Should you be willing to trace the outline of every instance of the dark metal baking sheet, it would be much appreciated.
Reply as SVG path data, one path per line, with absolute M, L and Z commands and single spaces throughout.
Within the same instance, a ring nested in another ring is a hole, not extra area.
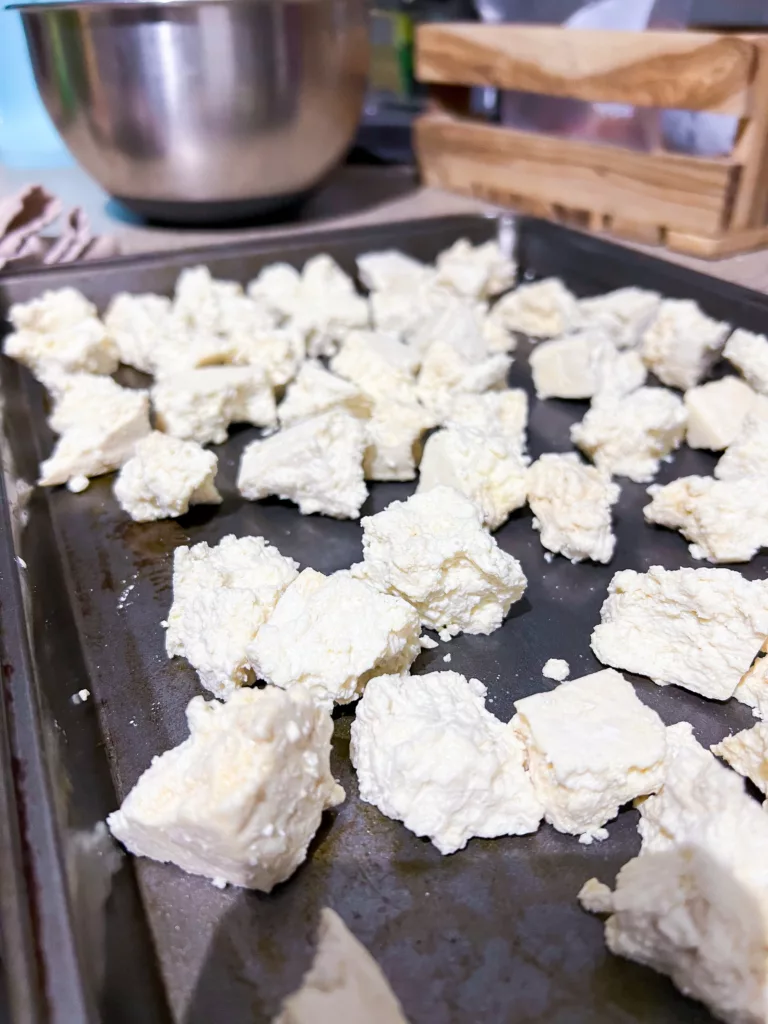
M 255 431 L 243 428 L 218 449 L 223 506 L 197 508 L 180 520 L 136 525 L 117 509 L 107 476 L 78 496 L 61 489 L 32 492 L 18 552 L 27 568 L 12 562 L 7 544 L 0 564 L 6 709 L 21 822 L 15 859 L 0 852 L 9 872 L 21 860 L 29 881 L 25 928 L 35 936 L 31 981 L 16 985 L 15 1000 L 26 1021 L 233 1024 L 268 1022 L 309 964 L 320 908 L 333 905 L 381 963 L 413 1024 L 499 1022 L 692 1024 L 712 1019 L 702 1007 L 681 997 L 666 979 L 606 953 L 600 921 L 579 910 L 575 893 L 592 874 L 608 881 L 637 849 L 636 811 L 623 810 L 605 843 L 585 847 L 545 826 L 533 837 L 472 840 L 465 850 L 444 859 L 433 846 L 359 801 L 347 746 L 353 709 L 337 711 L 332 768 L 348 793 L 346 803 L 326 816 L 304 867 L 269 896 L 230 888 L 223 892 L 170 866 L 124 858 L 100 925 L 81 900 L 102 866 L 97 856 L 72 867 L 72 836 L 85 835 L 125 795 L 154 755 L 185 738 L 184 707 L 201 688 L 186 662 L 166 660 L 161 625 L 171 602 L 171 552 L 179 544 L 217 541 L 227 533 L 262 534 L 286 554 L 325 573 L 347 566 L 361 555 L 359 524 L 300 514 L 285 502 L 243 502 L 234 486 L 239 453 Z M 449 668 L 481 678 L 489 687 L 491 710 L 506 721 L 517 698 L 553 685 L 540 676 L 548 657 L 567 658 L 574 677 L 599 668 L 588 645 L 609 580 L 616 569 L 693 565 L 681 536 L 643 524 L 644 487 L 624 481 L 616 516 L 618 547 L 610 567 L 545 560 L 527 510 L 518 512 L 497 534 L 500 545 L 521 559 L 530 587 L 501 629 L 489 637 L 464 636 L 419 656 L 415 672 Z M 180 268 L 204 260 L 216 275 L 247 281 L 267 262 L 283 258 L 298 265 L 317 251 L 330 251 L 350 271 L 355 253 L 392 246 L 428 260 L 460 236 L 479 242 L 496 234 L 494 219 L 458 218 L 315 236 L 277 247 L 273 243 L 163 255 L 7 277 L 0 285 L 1 304 L 28 298 L 46 288 L 73 284 L 103 307 L 115 290 L 169 292 Z M 528 220 L 520 225 L 519 254 L 526 273 L 557 274 L 582 294 L 632 283 L 695 299 L 709 312 L 746 327 L 768 330 L 767 298 L 564 229 Z M 2 359 L 6 477 L 34 481 L 39 459 L 50 450 L 43 391 L 21 367 Z M 640 696 L 669 722 L 688 719 L 706 744 L 754 721 L 743 705 L 709 703 L 688 692 L 636 680 Z M 568 426 L 583 415 L 587 403 L 531 400 L 530 452 L 569 450 Z M 713 470 L 714 457 L 685 449 L 660 473 L 660 480 Z M 414 484 L 375 484 L 363 512 L 372 513 L 413 492 Z M 510 384 L 531 390 L 524 340 L 510 374 Z M 20 928 L 7 913 L 2 924 L 24 961 Z M 740 569 L 750 578 L 764 577 L 768 561 L 762 556 Z M 42 1008 L 23 996 L 38 976 Z M 70 696 L 85 686 L 93 697 L 75 707 Z M 68 860 L 78 891 L 65 900 Z M 30 643 L 20 620 L 25 606 Z

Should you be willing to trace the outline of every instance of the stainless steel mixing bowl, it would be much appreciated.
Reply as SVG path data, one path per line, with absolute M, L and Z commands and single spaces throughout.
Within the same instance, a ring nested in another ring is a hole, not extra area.
M 57 0 L 53 2 L 14 5 L 21 12 L 37 84 L 48 112 L 75 158 L 111 194 L 142 215 L 170 221 L 213 222 L 263 214 L 306 194 L 338 163 L 347 150 L 359 120 L 369 65 L 366 0 Z

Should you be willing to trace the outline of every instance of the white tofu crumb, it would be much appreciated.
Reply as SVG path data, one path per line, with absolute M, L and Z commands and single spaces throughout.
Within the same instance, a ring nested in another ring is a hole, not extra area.
M 248 658 L 258 677 L 283 688 L 302 686 L 316 699 L 328 703 L 346 704 L 357 699 L 373 676 L 407 672 L 420 651 L 420 622 L 418 612 L 401 598 L 379 592 L 367 582 L 353 578 L 346 570 L 326 576 L 308 567 L 287 587 L 267 620 L 248 647 Z
M 559 279 L 549 278 L 528 284 L 522 284 L 499 300 L 491 311 L 491 317 L 507 329 L 529 335 L 532 339 L 551 338 L 579 329 L 582 321 L 578 301 Z
M 722 758 L 739 774 L 751 780 L 756 787 L 764 794 L 768 793 L 768 722 L 760 722 L 751 728 L 728 736 L 719 743 L 711 746 L 712 752 Z
M 642 355 L 645 363 L 663 384 L 685 390 L 695 387 L 708 372 L 721 353 L 726 338 L 731 330 L 730 325 L 715 320 L 705 315 L 693 300 L 665 299 L 660 304 L 657 315 L 642 336 Z
M 452 659 L 451 653 L 450 652 L 446 654 L 445 654 L 442 659 L 445 664 L 450 663 Z
M 416 478 L 416 469 L 422 458 L 424 433 L 435 425 L 435 418 L 417 402 L 383 401 L 374 404 L 370 418 L 364 423 L 366 443 L 363 462 L 365 480 L 406 481 Z
M 181 440 L 156 431 L 143 438 L 136 444 L 133 455 L 123 466 L 115 482 L 114 492 L 120 506 L 134 521 L 143 522 L 180 516 L 186 513 L 193 504 L 220 504 L 222 499 L 215 485 L 218 458 L 213 452 L 206 451 L 194 442 Z
M 83 493 L 89 486 L 90 482 L 87 476 L 81 475 L 76 475 L 68 480 L 66 484 L 67 489 L 72 493 Z
M 419 361 L 414 351 L 393 336 L 366 331 L 353 331 L 347 335 L 339 351 L 331 361 L 330 366 L 333 372 L 356 385 L 368 397 L 377 401 L 413 401 L 415 397 L 414 387 L 415 381 L 414 375 Z
M 745 477 L 768 478 L 768 419 L 756 414 L 753 406 L 753 411 L 746 419 L 740 433 L 728 447 L 720 458 L 714 470 L 715 477 L 724 480 L 734 480 Z
M 768 338 L 764 335 L 757 334 L 741 329 L 736 329 L 728 340 L 723 351 L 723 355 L 733 366 L 737 368 L 749 384 L 761 394 L 768 395 Z
M 596 914 L 609 914 L 612 909 L 612 893 L 610 887 L 594 878 L 590 878 L 582 887 L 577 897 L 584 910 Z
M 151 394 L 159 428 L 165 432 L 184 440 L 220 444 L 227 440 L 227 429 L 231 423 L 248 423 L 258 426 L 268 426 L 276 423 L 276 408 L 272 389 L 259 368 L 243 366 L 213 366 L 188 371 L 161 380 L 152 387 Z
M 535 791 L 544 808 L 544 818 L 560 832 L 604 839 L 602 825 L 616 817 L 621 806 L 638 796 L 655 792 L 663 784 L 666 747 L 665 727 L 658 714 L 639 700 L 632 686 L 618 672 L 608 669 L 560 684 L 554 689 L 515 701 L 517 713 L 509 725 L 525 746 L 528 768 Z
M 749 562 L 768 542 L 768 480 L 753 478 L 718 480 L 712 477 L 690 476 L 677 479 L 666 485 L 648 488 L 653 500 L 643 510 L 646 521 L 679 530 L 690 543 L 689 548 L 692 557 L 705 559 L 714 564 Z
M 433 433 L 426 442 L 421 462 L 417 493 L 423 493 L 442 485 L 454 488 L 472 501 L 481 513 L 484 525 L 493 531 L 501 526 L 513 511 L 525 505 L 527 494 L 527 466 L 519 454 L 501 437 L 466 428 L 450 426 Z
M 515 284 L 517 269 L 514 260 L 504 256 L 497 241 L 492 240 L 474 247 L 467 239 L 460 239 L 438 256 L 436 263 L 436 283 L 449 289 L 461 296 L 474 299 L 490 298 L 505 292 Z
M 554 559 L 554 554 L 549 551 L 544 551 L 544 560 L 550 565 Z
M 281 554 L 261 537 L 227 535 L 213 548 L 205 542 L 175 549 L 173 567 L 173 602 L 167 618 L 166 650 L 169 657 L 184 656 L 197 672 L 204 687 L 218 696 L 228 697 L 237 687 L 252 682 L 253 674 L 248 661 L 247 649 L 259 629 L 270 615 L 283 591 L 297 576 L 297 563 Z
M 613 475 L 626 476 L 636 482 L 650 482 L 658 471 L 660 460 L 680 446 L 685 432 L 686 415 L 683 403 L 673 392 L 662 388 L 643 387 L 626 396 L 604 395 L 595 399 L 582 421 L 571 426 L 571 440 L 602 469 Z
M 439 646 L 438 642 L 434 640 L 430 637 L 426 635 L 422 635 L 420 639 L 420 644 L 422 649 L 429 650 L 437 648 Z
M 358 777 L 360 799 L 375 806 L 388 817 L 398 820 L 418 836 L 427 836 L 444 856 L 463 848 L 473 836 L 491 838 L 501 835 L 518 835 L 536 831 L 541 818 L 541 807 L 523 765 L 522 747 L 512 731 L 485 709 L 485 685 L 454 672 L 444 671 L 415 676 L 380 676 L 370 682 L 359 704 L 351 730 L 350 756 Z
M 379 966 L 359 940 L 349 931 L 340 917 L 331 909 L 325 908 L 321 911 L 317 950 L 311 969 L 305 974 L 300 988 L 284 1000 L 281 1011 L 273 1024 L 330 1024 L 335 1021 L 351 1024 L 408 1024 L 402 1009 Z
M 766 640 L 756 655 L 752 663 L 742 677 L 734 693 L 734 697 L 741 702 L 751 707 L 754 717 L 768 719 L 768 656 L 768 640 Z
M 546 661 L 542 669 L 542 677 L 561 682 L 567 679 L 570 673 L 570 665 L 566 660 L 550 658 Z
M 111 833 L 135 855 L 173 863 L 187 872 L 266 892 L 289 877 L 305 859 L 308 846 L 318 827 L 324 810 L 340 803 L 345 795 L 330 773 L 331 717 L 304 693 L 271 688 L 239 690 L 226 704 L 194 697 L 187 708 L 190 737 L 178 746 L 154 758 L 118 810 L 107 818 Z
M 638 345 L 643 332 L 657 313 L 662 298 L 658 293 L 634 287 L 624 287 L 602 295 L 579 300 L 579 309 L 584 328 L 596 328 L 608 335 L 618 349 L 633 348 Z
M 646 574 L 624 569 L 614 575 L 601 611 L 601 623 L 595 627 L 591 639 L 592 649 L 602 663 L 651 678 L 658 685 L 677 685 L 712 699 L 723 700 L 731 697 L 768 632 L 768 581 L 749 581 L 736 571 L 720 568 L 666 570 L 653 565 Z
M 306 339 L 308 354 L 312 357 L 333 355 L 338 345 L 350 331 L 368 327 L 370 318 L 368 301 L 356 292 L 353 281 L 346 275 L 330 256 L 321 254 L 308 260 L 303 269 L 296 303 L 289 322 L 301 331 Z
M 768 400 L 761 398 L 746 384 L 734 376 L 728 376 L 688 390 L 685 394 L 684 399 L 687 415 L 687 425 L 686 440 L 689 446 L 697 449 L 722 450 L 731 444 L 739 434 L 755 403 L 764 402 L 768 408 Z
M 365 287 L 372 291 L 409 290 L 413 288 L 414 283 L 433 278 L 434 270 L 421 262 L 397 250 L 385 250 L 362 254 L 356 258 L 359 277 Z
M 86 702 L 91 697 L 90 690 L 84 688 L 71 696 L 70 701 L 73 705 L 79 705 Z
M 321 416 L 302 421 L 267 438 L 253 442 L 244 449 L 237 480 L 237 486 L 241 494 L 249 500 L 258 500 L 273 495 L 297 503 L 302 514 L 320 513 L 337 518 L 357 519 L 367 494 L 363 473 L 363 454 L 365 446 L 365 428 L 361 421 L 338 409 L 333 409 Z
M 104 324 L 117 349 L 120 362 L 148 374 L 154 374 L 156 365 L 155 358 L 156 350 L 164 345 L 173 330 L 171 299 L 155 294 L 139 294 L 118 293 L 111 301 L 104 318 Z
M 612 558 L 616 540 L 612 530 L 612 507 L 619 499 L 620 489 L 604 471 L 583 463 L 575 453 L 560 454 L 546 453 L 530 467 L 527 478 L 528 502 L 534 515 L 533 526 L 540 531 L 541 545 L 555 553 L 560 553 L 573 561 L 591 560 L 607 564 Z
M 424 357 L 416 386 L 417 395 L 422 404 L 439 419 L 445 419 L 449 414 L 456 396 L 465 393 L 480 393 L 505 386 L 508 372 L 512 362 L 509 356 L 502 354 L 493 354 L 479 362 L 471 362 L 447 342 L 437 340 L 430 347 Z
M 519 388 L 489 391 L 482 394 L 459 393 L 453 396 L 445 421 L 446 425 L 469 428 L 491 435 L 501 436 L 513 450 L 522 456 L 527 448 L 526 435 L 528 416 L 528 398 L 526 392 Z
M 582 330 L 566 337 L 544 342 L 534 348 L 529 359 L 537 398 L 586 399 L 603 392 L 613 395 L 622 395 L 635 390 L 645 383 L 647 371 L 639 355 L 635 351 L 620 352 L 609 338 L 598 330 Z
M 147 391 L 122 388 L 110 378 L 86 374 L 75 374 L 57 380 L 57 399 L 49 422 L 53 429 L 61 434 L 50 457 L 41 464 L 39 484 L 45 487 L 72 482 L 74 488 L 82 490 L 82 479 L 110 472 L 120 467 L 131 456 L 136 442 L 150 433 L 149 398 Z
M 340 408 L 354 415 L 365 419 L 370 413 L 372 402 L 358 386 L 326 370 L 321 363 L 315 360 L 307 360 L 301 367 L 293 382 L 289 384 L 284 398 L 278 407 L 277 414 L 281 426 L 285 427 L 321 414 L 335 408 Z
M 402 596 L 417 608 L 423 625 L 448 638 L 459 633 L 489 634 L 500 626 L 512 603 L 522 597 L 528 583 L 517 559 L 502 550 L 483 526 L 476 506 L 459 492 L 447 487 L 437 487 L 427 492 L 415 495 L 403 502 L 393 502 L 383 511 L 362 520 L 364 561 L 352 567 L 353 574 L 367 579 L 380 590 Z

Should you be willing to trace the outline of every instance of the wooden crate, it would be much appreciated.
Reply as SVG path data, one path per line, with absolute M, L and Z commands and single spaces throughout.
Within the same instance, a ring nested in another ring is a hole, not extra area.
M 711 259 L 768 244 L 768 35 L 735 36 L 700 32 L 626 32 L 571 30 L 558 27 L 447 23 L 421 26 L 416 35 L 416 75 L 431 87 L 430 109 L 415 122 L 415 146 L 423 178 L 427 184 L 469 194 L 552 219 L 668 247 Z M 737 116 L 739 127 L 732 155 L 720 158 L 689 156 L 662 151 L 640 152 L 613 145 L 563 138 L 491 124 L 469 116 L 469 95 L 471 86 L 488 86 L 598 102 L 617 102 L 643 107 L 715 112 Z

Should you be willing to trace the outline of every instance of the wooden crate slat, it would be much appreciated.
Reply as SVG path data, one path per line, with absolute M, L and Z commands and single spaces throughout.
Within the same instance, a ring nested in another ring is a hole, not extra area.
M 421 82 L 492 86 L 600 102 L 619 102 L 642 106 L 711 111 L 744 116 L 750 111 L 750 85 L 756 62 L 756 46 L 743 38 L 708 33 L 569 30 L 556 26 L 486 25 L 452 23 L 423 25 L 417 31 L 416 73 Z

